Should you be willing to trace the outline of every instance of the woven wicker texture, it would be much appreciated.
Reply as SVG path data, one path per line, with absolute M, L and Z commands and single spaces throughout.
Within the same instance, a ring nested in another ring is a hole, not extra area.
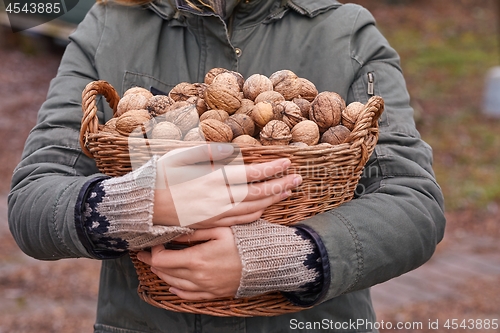
M 374 96 L 368 101 L 346 143 L 333 146 L 320 145 L 307 147 L 281 146 L 234 146 L 242 152 L 244 164 L 264 162 L 280 158 L 289 158 L 292 164 L 287 173 L 300 173 L 304 181 L 288 198 L 267 208 L 262 217 L 271 222 L 286 225 L 291 225 L 311 216 L 334 208 L 352 199 L 362 171 L 378 140 L 378 120 L 384 108 L 384 101 L 380 96 Z M 85 154 L 94 159 L 98 168 L 102 173 L 112 176 L 120 176 L 132 171 L 132 163 L 145 163 L 154 155 L 162 155 L 174 149 L 190 147 L 204 143 L 136 138 L 131 139 L 101 131 L 102 125 L 98 125 L 96 97 L 102 94 L 115 112 L 119 97 L 112 85 L 104 81 L 95 81 L 88 84 L 82 94 L 82 104 L 83 116 L 80 137 L 80 144 Z M 273 316 L 305 309 L 295 306 L 277 292 L 250 298 L 238 299 L 228 298 L 206 301 L 191 301 L 183 300 L 168 291 L 169 286 L 152 273 L 149 266 L 136 259 L 136 252 L 130 255 L 136 269 L 139 280 L 138 293 L 143 300 L 152 305 L 172 311 L 221 316 Z

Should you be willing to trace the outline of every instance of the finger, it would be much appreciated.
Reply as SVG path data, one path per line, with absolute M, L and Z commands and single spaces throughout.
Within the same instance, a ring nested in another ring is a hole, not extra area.
M 266 197 L 281 194 L 299 186 L 302 182 L 302 176 L 297 174 L 292 174 L 281 178 L 277 178 L 262 182 L 239 185 L 232 185 L 230 188 L 231 193 L 234 198 L 239 198 L 244 197 L 243 201 L 249 201 L 262 199 Z
M 184 242 L 193 242 L 206 241 L 219 238 L 220 236 L 218 228 L 211 228 L 207 229 L 199 229 L 195 230 L 192 234 L 188 235 L 183 235 L 176 238 L 175 241 Z
M 195 163 L 217 161 L 229 157 L 234 153 L 234 148 L 231 144 L 217 143 L 208 143 L 192 147 L 177 149 L 167 153 L 159 158 L 158 162 L 166 164 L 170 166 L 176 166 L 191 165 Z
M 176 295 L 182 299 L 194 301 L 199 300 L 205 300 L 218 298 L 223 296 L 215 295 L 211 293 L 207 292 L 197 292 L 187 291 L 183 290 L 172 287 L 168 290 L 172 293 Z
M 194 283 L 184 278 L 175 276 L 169 273 L 164 273 L 163 271 L 156 269 L 152 269 L 153 273 L 154 273 L 162 280 L 169 285 L 175 288 L 184 290 L 189 291 L 202 291 L 201 288 Z

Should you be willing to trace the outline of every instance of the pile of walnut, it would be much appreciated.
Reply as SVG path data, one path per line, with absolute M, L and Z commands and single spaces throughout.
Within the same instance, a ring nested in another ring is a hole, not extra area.
M 138 135 L 154 139 L 226 142 L 257 145 L 286 145 L 309 146 L 321 143 L 334 145 L 342 143 L 348 138 L 364 105 L 358 102 L 353 102 L 347 106 L 341 96 L 334 92 L 318 92 L 314 84 L 307 79 L 301 78 L 289 70 L 280 70 L 268 77 L 256 73 L 245 80 L 241 74 L 221 68 L 214 68 L 207 73 L 203 83 L 180 83 L 171 90 L 168 95 L 152 95 L 147 89 L 136 87 L 127 90 L 119 102 L 115 116 L 105 124 L 102 130 L 123 136 Z

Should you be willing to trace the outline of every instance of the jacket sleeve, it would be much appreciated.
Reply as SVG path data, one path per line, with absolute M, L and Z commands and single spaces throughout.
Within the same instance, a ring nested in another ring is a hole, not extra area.
M 320 302 L 348 292 L 363 289 L 388 280 L 416 268 L 426 262 L 432 255 L 438 242 L 442 239 L 445 225 L 443 196 L 432 171 L 432 149 L 420 138 L 413 119 L 413 114 L 397 54 L 389 45 L 376 28 L 373 17 L 364 9 L 360 9 L 353 31 L 350 50 L 355 78 L 348 95 L 347 102 L 358 101 L 366 102 L 370 96 L 368 92 L 368 73 L 372 73 L 374 80 L 374 94 L 382 96 L 385 101 L 385 110 L 380 120 L 380 134 L 378 143 L 366 166 L 356 192 L 358 197 L 326 213 L 320 214 L 303 221 L 303 225 L 314 230 L 320 237 L 326 249 L 323 260 L 328 260 L 330 268 L 330 283 L 325 284 L 328 288 Z
M 103 27 L 102 17 L 105 6 L 95 5 L 81 23 L 81 27 L 70 37 L 71 41 L 67 47 L 56 76 L 51 82 L 47 98 L 39 112 L 36 125 L 27 138 L 21 161 L 14 172 L 8 200 L 9 227 L 20 248 L 27 254 L 38 259 L 49 260 L 72 257 L 91 257 L 79 239 L 75 226 L 75 206 L 80 192 L 84 185 L 94 178 L 99 178 L 104 175 L 98 173 L 94 161 L 83 154 L 80 148 L 78 139 L 82 116 L 81 103 L 81 93 L 88 83 L 97 79 L 98 75 L 94 67 L 94 56 L 98 46 Z M 99 119 L 103 121 L 103 114 L 99 113 Z

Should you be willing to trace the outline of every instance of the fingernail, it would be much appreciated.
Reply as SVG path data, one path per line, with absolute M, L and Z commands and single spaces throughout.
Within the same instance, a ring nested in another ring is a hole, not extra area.
M 140 261 L 144 261 L 143 258 L 143 256 L 141 252 L 139 252 L 136 257 L 138 257 L 136 258 Z
M 293 180 L 293 184 L 297 186 L 301 184 L 302 183 L 302 179 L 301 175 L 295 175 Z
M 217 145 L 217 150 L 221 153 L 232 153 L 233 151 L 234 150 L 232 145 L 226 144 L 228 145 Z
M 285 199 L 289 197 L 291 195 L 291 191 L 286 191 L 282 193 L 281 198 L 281 199 Z
M 169 292 L 171 292 L 173 294 L 177 295 L 178 291 L 176 288 L 172 287 L 169 288 Z
M 152 273 L 157 274 L 157 270 L 153 267 L 149 268 L 151 269 L 151 272 L 154 272 Z
M 291 161 L 289 159 L 285 159 L 283 162 L 282 167 L 285 169 L 289 168 L 291 164 Z

